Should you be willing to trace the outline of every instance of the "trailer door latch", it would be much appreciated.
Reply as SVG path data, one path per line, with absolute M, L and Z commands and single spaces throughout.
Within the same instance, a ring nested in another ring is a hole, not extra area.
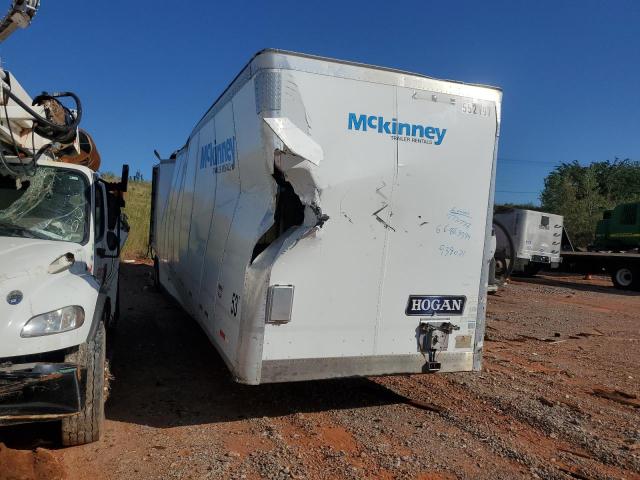
M 423 368 L 423 372 L 438 372 L 441 368 L 441 362 L 436 361 L 436 352 L 446 350 L 448 346 L 449 335 L 454 331 L 460 329 L 460 327 L 450 322 L 436 323 L 422 321 L 419 326 L 418 339 L 418 346 L 420 351 L 425 357 L 427 361 Z

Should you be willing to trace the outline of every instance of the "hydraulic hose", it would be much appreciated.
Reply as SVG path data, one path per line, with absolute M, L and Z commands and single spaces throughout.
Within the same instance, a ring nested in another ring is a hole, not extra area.
M 69 141 L 69 136 L 73 133 L 75 136 L 75 131 L 79 126 L 82 116 L 82 107 L 81 102 L 78 96 L 72 92 L 44 93 L 33 100 L 33 105 L 38 105 L 44 100 L 54 98 L 70 97 L 75 100 L 77 113 L 73 121 L 68 125 L 63 125 L 52 122 L 40 115 L 13 93 L 10 87 L 5 84 L 2 87 L 3 91 L 15 102 L 27 112 L 34 117 L 37 126 L 35 130 L 37 134 L 51 140 L 62 141 Z

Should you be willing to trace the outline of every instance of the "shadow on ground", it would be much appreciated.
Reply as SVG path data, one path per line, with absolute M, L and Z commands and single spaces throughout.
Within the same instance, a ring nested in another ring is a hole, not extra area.
M 396 394 L 365 378 L 360 378 L 253 386 L 240 385 L 233 381 L 224 363 L 197 323 L 151 286 L 152 269 L 149 265 L 125 264 L 122 271 L 122 291 L 127 292 L 122 299 L 122 316 L 115 345 L 115 357 L 112 369 L 114 380 L 106 413 L 108 419 L 158 427 L 162 427 L 231 421 L 246 418 L 280 416 L 298 412 L 307 412 L 396 403 L 403 401 Z
M 112 381 L 106 409 L 106 419 L 115 421 L 138 424 L 161 428 L 232 421 L 240 419 L 280 416 L 298 412 L 302 413 L 399 403 L 404 402 L 403 398 L 372 381 L 365 378 L 358 378 L 252 386 L 241 385 L 233 381 L 223 361 L 196 322 L 187 315 L 176 305 L 152 286 L 152 267 L 144 264 L 123 264 L 121 270 L 121 316 L 114 344 L 114 358 L 111 365 Z M 13 448 L 56 447 L 60 426 L 54 422 L 30 424 L 0 428 L 0 441 Z

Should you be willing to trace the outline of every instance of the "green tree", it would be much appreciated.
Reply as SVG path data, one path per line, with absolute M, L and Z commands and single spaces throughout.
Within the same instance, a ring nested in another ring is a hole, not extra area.
M 636 161 L 615 159 L 614 161 L 595 162 L 587 166 L 582 166 L 576 161 L 559 165 L 545 178 L 545 185 L 540 198 L 543 210 L 564 216 L 565 226 L 575 245 L 585 247 L 593 241 L 596 224 L 602 217 L 604 210 L 610 209 L 619 204 L 640 200 L 640 162 Z

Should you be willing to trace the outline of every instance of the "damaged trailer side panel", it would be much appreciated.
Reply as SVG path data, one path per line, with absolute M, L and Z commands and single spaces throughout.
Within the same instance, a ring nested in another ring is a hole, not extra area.
M 479 367 L 484 321 L 489 213 L 492 201 L 501 94 L 496 89 L 430 79 L 413 74 L 278 51 L 263 51 L 256 55 L 197 125 L 184 148 L 173 159 L 157 165 L 154 246 L 160 283 L 202 326 L 239 382 L 251 384 L 343 376 L 469 370 Z

